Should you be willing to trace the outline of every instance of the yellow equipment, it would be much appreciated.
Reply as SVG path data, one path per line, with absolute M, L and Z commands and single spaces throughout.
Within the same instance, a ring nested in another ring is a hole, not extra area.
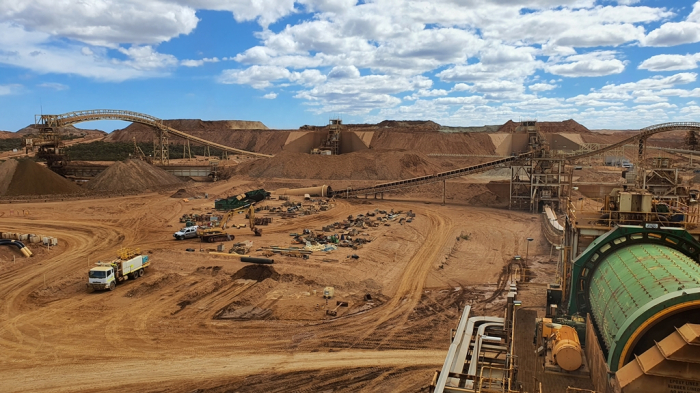
M 250 205 L 248 209 L 248 213 L 249 225 L 250 228 L 253 232 L 255 236 L 262 236 L 262 229 L 257 228 L 255 224 L 255 210 L 254 205 Z
M 236 214 L 248 209 L 253 208 L 253 204 L 235 209 L 234 209 L 226 213 L 222 219 L 216 226 L 210 227 L 199 227 L 197 230 L 197 235 L 202 241 L 213 242 L 231 240 L 235 239 L 235 235 L 227 233 L 226 230 L 229 219 Z
M 557 329 L 554 329 L 553 338 L 552 354 L 558 366 L 567 371 L 576 371 L 582 364 L 582 351 L 577 332 L 573 327 L 567 326 L 562 326 Z
M 218 225 L 211 227 L 199 227 L 197 230 L 197 234 L 203 241 L 210 242 L 233 240 L 235 239 L 235 235 L 226 232 L 227 226 L 230 219 L 236 214 L 246 211 L 249 221 L 249 225 L 255 236 L 262 236 L 262 230 L 257 228 L 255 224 L 255 205 L 253 202 L 252 204 L 232 210 L 226 213 Z

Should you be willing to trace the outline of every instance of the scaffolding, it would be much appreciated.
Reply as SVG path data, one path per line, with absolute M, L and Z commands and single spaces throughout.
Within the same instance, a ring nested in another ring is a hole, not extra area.
M 517 210 L 528 210 L 533 213 L 541 212 L 544 205 L 550 204 L 555 210 L 562 210 L 570 193 L 572 176 L 571 169 L 567 169 L 564 160 L 559 158 L 529 158 L 521 165 L 515 164 L 511 166 L 510 193 L 510 199 L 509 208 Z

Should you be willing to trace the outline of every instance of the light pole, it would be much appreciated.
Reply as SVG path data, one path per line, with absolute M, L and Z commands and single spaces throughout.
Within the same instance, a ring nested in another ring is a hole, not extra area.
M 535 239 L 531 238 L 527 238 L 526 251 L 526 263 L 529 263 L 529 244 Z

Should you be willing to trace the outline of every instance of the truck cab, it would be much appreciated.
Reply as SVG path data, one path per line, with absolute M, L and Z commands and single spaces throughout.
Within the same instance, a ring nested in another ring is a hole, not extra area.
M 116 286 L 116 279 L 113 266 L 97 266 L 89 270 L 89 286 L 95 289 L 106 289 L 113 290 Z
M 191 226 L 183 228 L 182 229 L 174 233 L 173 235 L 176 240 L 182 240 L 188 238 L 192 238 L 197 237 L 197 230 L 198 226 Z

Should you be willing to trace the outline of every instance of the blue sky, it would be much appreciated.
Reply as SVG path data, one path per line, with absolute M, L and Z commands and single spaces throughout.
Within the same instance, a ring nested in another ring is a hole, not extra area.
M 700 55 L 700 1 L 493 0 L 418 0 L 410 1 L 300 0 L 101 0 L 56 2 L 52 0 L 5 0 L 0 3 L 0 130 L 15 131 L 33 122 L 35 113 L 55 114 L 88 109 L 127 109 L 166 119 L 179 118 L 258 120 L 273 128 L 297 128 L 305 124 L 322 125 L 339 116 L 347 123 L 375 123 L 386 119 L 431 120 L 450 126 L 497 124 L 523 118 L 554 121 L 572 118 L 591 128 L 633 129 L 670 121 L 700 121 L 700 84 L 697 77 Z M 91 122 L 79 127 L 109 130 L 126 126 L 124 122 Z

